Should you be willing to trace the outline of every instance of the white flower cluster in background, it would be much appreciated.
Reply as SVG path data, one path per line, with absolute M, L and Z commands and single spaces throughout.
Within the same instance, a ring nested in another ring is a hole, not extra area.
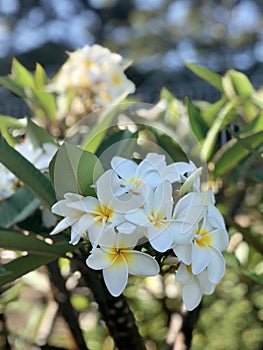
M 24 157 L 29 161 L 38 169 L 42 171 L 47 169 L 51 160 L 59 147 L 52 143 L 45 143 L 38 147 L 34 147 L 34 146 L 29 138 L 25 138 L 23 142 L 17 144 L 14 148 Z M 13 173 L 8 170 L 5 166 L 0 163 L 0 198 L 6 198 L 13 194 L 15 191 L 18 180 Z
M 69 103 L 68 97 L 70 96 L 70 107 L 72 115 L 77 114 L 89 113 L 95 109 L 107 106 L 112 103 L 117 103 L 124 99 L 130 93 L 135 92 L 135 85 L 126 76 L 124 72 L 128 65 L 119 54 L 113 53 L 106 48 L 96 44 L 92 46 L 86 46 L 71 53 L 69 53 L 69 57 L 63 65 L 58 73 L 47 87 L 49 91 L 58 93 L 57 103 L 58 102 L 59 117 L 63 117 L 68 113 Z
M 75 193 L 66 193 L 63 199 L 57 202 L 52 208 L 52 212 L 63 217 L 50 234 L 56 234 L 71 226 L 71 243 L 76 245 L 84 234 L 92 244 L 92 250 L 86 262 L 88 266 L 96 270 L 102 270 L 105 283 L 110 293 L 115 296 L 121 294 L 126 286 L 129 274 L 136 275 L 149 276 L 158 274 L 160 270 L 157 261 L 147 253 L 140 250 L 148 241 L 159 257 L 174 253 L 181 262 L 175 278 L 182 286 L 183 301 L 188 310 L 192 310 L 200 303 L 202 295 L 212 293 L 224 274 L 225 264 L 222 253 L 228 246 L 229 240 L 222 215 L 215 206 L 215 201 L 212 191 L 200 192 L 200 177 L 202 169 L 197 167 L 191 162 L 178 162 L 167 165 L 164 154 L 149 153 L 138 165 L 135 161 L 119 157 L 114 157 L 111 162 L 111 168 L 101 175 L 95 184 L 96 192 L 96 197 L 89 196 L 85 197 Z

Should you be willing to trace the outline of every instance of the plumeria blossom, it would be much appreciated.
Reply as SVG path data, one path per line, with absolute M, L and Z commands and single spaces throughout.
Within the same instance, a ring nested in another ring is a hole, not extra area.
M 192 272 L 195 276 L 207 268 L 207 271 L 209 280 L 214 283 L 218 283 L 223 276 L 225 269 L 225 262 L 221 252 L 227 249 L 229 243 L 227 230 L 223 229 L 213 228 L 209 223 L 207 219 L 203 219 L 196 225 L 194 236 L 190 244 L 182 245 L 176 245 L 173 249 L 177 257 L 186 264 L 192 264 Z
M 0 164 L 0 179 L 1 177 L 0 186 L 0 199 L 9 197 L 14 192 L 15 182 L 15 177 L 1 162 Z
M 95 197 L 69 193 L 65 194 L 64 199 L 55 204 L 52 208 L 53 213 L 64 217 L 50 234 L 55 234 L 71 226 L 71 243 L 76 244 L 84 233 L 93 245 L 86 265 L 96 270 L 103 270 L 103 278 L 108 289 L 112 295 L 117 296 L 123 291 L 127 283 L 129 274 L 150 276 L 159 273 L 159 267 L 155 259 L 138 249 L 143 248 L 147 251 L 149 246 L 143 245 L 147 240 L 160 258 L 160 254 L 172 249 L 181 265 L 176 274 L 176 281 L 183 283 L 183 299 L 187 308 L 191 310 L 199 304 L 203 294 L 211 294 L 225 272 L 225 263 L 222 252 L 227 249 L 229 240 L 223 217 L 215 206 L 215 199 L 211 190 L 201 192 L 200 179 L 202 168 L 198 168 L 191 162 L 177 162 L 167 165 L 165 156 L 154 153 L 149 153 L 138 165 L 135 161 L 119 157 L 112 157 L 111 168 L 104 172 L 94 183 L 96 193 Z
M 82 48 L 70 53 L 68 58 L 52 81 L 46 88 L 49 91 L 57 93 L 58 117 L 63 118 L 69 112 L 72 116 L 91 112 L 97 109 L 113 103 L 117 103 L 123 100 L 129 93 L 133 93 L 135 89 L 133 82 L 128 79 L 124 72 L 129 65 L 119 54 L 113 53 L 106 48 L 96 44 L 91 46 L 87 45 Z
M 34 147 L 34 146 L 29 138 L 26 138 L 23 142 L 16 145 L 15 149 L 40 170 L 44 170 L 48 168 L 50 162 L 56 152 L 58 148 L 55 144 L 51 143 L 45 143 L 38 147 Z
M 63 199 L 54 204 L 51 209 L 54 214 L 64 217 L 50 233 L 50 235 L 54 235 L 61 232 L 67 228 L 71 226 L 71 237 L 70 244 L 77 244 L 79 241 L 84 231 L 79 231 L 79 228 L 77 226 L 79 221 L 84 214 L 86 214 L 85 212 L 80 210 L 69 207 L 70 204 L 80 201 L 83 197 L 82 195 L 74 193 L 65 193 Z
M 182 284 L 182 293 L 183 303 L 190 312 L 194 309 L 200 304 L 203 294 L 208 295 L 213 294 L 216 285 L 209 280 L 208 275 L 208 271 L 204 270 L 195 276 L 192 272 L 191 265 L 186 265 L 181 263 L 175 277 L 176 281 Z
M 127 283 L 129 274 L 143 276 L 153 276 L 159 273 L 160 267 L 154 258 L 147 254 L 133 249 L 137 243 L 139 237 L 136 234 L 132 235 L 128 235 L 117 233 L 114 230 L 108 229 L 100 243 L 100 246 L 92 250 L 91 254 L 86 261 L 88 266 L 96 270 L 103 270 L 103 278 L 108 289 L 113 296 L 119 296 L 123 291 Z

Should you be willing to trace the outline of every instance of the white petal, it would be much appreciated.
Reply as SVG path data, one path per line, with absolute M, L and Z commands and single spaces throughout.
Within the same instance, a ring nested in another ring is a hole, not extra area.
M 211 294 L 214 292 L 216 285 L 216 284 L 211 283 L 208 279 L 208 274 L 207 270 L 203 270 L 198 276 L 195 276 L 198 278 L 201 288 L 202 294 L 210 295 Z
M 119 225 L 117 225 L 117 228 L 118 232 L 126 234 L 130 234 L 133 233 L 136 228 L 136 225 L 133 224 L 128 222 L 124 222 Z
M 183 302 L 188 310 L 191 311 L 195 309 L 200 303 L 201 302 L 202 294 L 199 282 L 198 281 L 196 278 L 193 278 L 191 282 L 189 284 L 185 284 L 183 287 L 182 296 Z
M 218 250 L 221 251 L 226 250 L 229 244 L 229 237 L 228 232 L 224 229 L 217 229 L 215 230 L 210 232 L 210 234 L 212 238 L 212 246 Z
M 208 277 L 209 281 L 212 283 L 216 284 L 221 280 L 224 275 L 225 271 L 225 261 L 221 253 L 219 252 L 215 249 L 211 249 L 211 257 L 210 262 L 207 267 Z
M 75 245 L 78 243 L 82 235 L 83 234 L 78 231 L 74 229 L 74 224 L 71 230 L 71 238 L 69 242 L 70 244 Z
M 113 157 L 111 164 L 112 167 L 120 177 L 126 180 L 127 180 L 134 177 L 136 171 L 138 166 L 134 161 L 125 159 L 126 158 L 118 157 Z
M 173 238 L 171 232 L 168 228 L 164 226 L 163 228 L 159 229 L 157 229 L 153 227 L 148 228 L 148 237 L 151 244 L 154 249 L 160 252 L 164 252 L 169 249 L 170 249 L 173 242 Z
M 145 161 L 151 164 L 151 165 L 157 169 L 163 169 L 167 166 L 166 165 L 165 157 L 166 156 L 155 153 L 148 153 L 145 159 Z
M 211 205 L 208 205 L 207 208 L 207 220 L 210 225 L 215 228 L 224 229 L 225 229 L 225 224 L 224 219 L 222 215 L 216 207 Z
M 170 182 L 166 181 L 158 185 L 154 193 L 154 197 L 152 205 L 152 207 L 155 213 L 160 212 L 164 214 L 164 217 L 167 211 L 167 206 L 168 206 L 170 210 L 172 203 L 172 186 Z
M 178 172 L 176 163 L 175 163 L 168 165 L 162 173 L 164 180 L 167 180 L 171 182 L 172 183 L 176 182 L 180 180 L 180 176 Z
M 99 248 L 94 248 L 92 251 L 92 252 L 88 258 L 86 260 L 86 264 L 91 268 L 95 270 L 98 270 L 106 268 L 113 264 L 116 257 L 116 255 L 112 254 L 108 254 L 108 253 Z
M 176 216 L 180 216 L 181 213 L 188 209 L 193 207 L 194 206 L 201 205 L 202 203 L 202 198 L 200 194 L 191 192 L 182 197 L 177 203 L 175 207 L 174 214 L 175 218 Z
M 173 248 L 173 250 L 175 254 L 181 261 L 187 265 L 190 265 L 192 262 L 192 242 L 191 244 L 185 245 L 175 245 Z
M 177 171 L 180 175 L 183 175 L 193 170 L 191 165 L 189 163 L 183 162 L 175 162 Z
M 182 221 L 176 220 L 171 222 L 169 226 L 169 230 L 171 231 L 173 239 L 173 244 L 185 245 L 189 244 L 192 240 L 194 236 L 194 227 L 192 224 Z
M 133 275 L 146 276 L 153 276 L 159 273 L 160 269 L 158 264 L 156 260 L 154 258 L 147 254 L 142 252 L 136 251 L 132 250 L 134 251 L 129 251 L 125 252 L 125 255 L 126 261 L 128 265 L 128 269 L 129 273 Z
M 76 201 L 82 199 L 83 197 L 82 195 L 75 193 L 67 192 L 69 193 L 66 193 L 64 194 L 64 198 L 68 201 Z
M 201 248 L 194 242 L 192 248 L 192 271 L 194 275 L 197 275 L 207 267 L 210 261 L 211 257 L 211 252 L 210 248 L 206 245 L 205 246 Z
M 74 209 L 76 211 L 91 213 L 97 212 L 96 211 L 96 207 L 101 204 L 100 203 L 97 199 L 91 196 L 86 196 L 88 197 L 83 198 L 80 200 L 72 202 L 66 203 L 67 207 Z
M 194 277 L 193 276 L 188 270 L 186 265 L 182 263 L 181 263 L 175 275 L 175 280 L 181 284 L 187 284 L 191 282 Z
M 149 226 L 149 220 L 144 210 L 142 209 L 141 209 L 134 211 L 130 212 L 125 215 L 125 219 L 130 222 L 134 224 L 134 225 L 141 226 Z
M 59 222 L 56 226 L 50 233 L 50 235 L 53 235 L 58 233 L 62 231 L 72 225 L 76 220 L 70 220 L 72 219 L 65 217 L 67 218 L 65 218 Z
M 112 295 L 116 297 L 120 295 L 122 293 L 126 286 L 128 279 L 128 267 L 126 262 L 120 254 L 118 258 L 110 267 L 104 269 L 103 272 L 103 277 L 106 285 L 109 291 Z

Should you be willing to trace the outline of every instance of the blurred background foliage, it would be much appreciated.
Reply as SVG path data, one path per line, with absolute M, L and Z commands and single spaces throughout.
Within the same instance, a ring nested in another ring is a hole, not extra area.
M 220 73 L 225 73 L 228 69 L 235 68 L 246 73 L 256 88 L 262 85 L 263 63 L 263 5 L 261 0 L 223 0 L 219 1 L 199 0 L 129 0 L 125 1 L 107 0 L 49 0 L 0 0 L 0 75 L 7 75 L 10 71 L 11 61 L 14 56 L 29 69 L 33 71 L 36 62 L 40 62 L 51 76 L 67 58 L 65 50 L 71 51 L 86 44 L 99 43 L 133 61 L 132 65 L 127 71 L 128 76 L 137 84 L 137 96 L 144 102 L 157 102 L 162 87 L 167 87 L 178 99 L 188 95 L 194 100 L 203 100 L 195 105 L 203 112 L 207 106 L 204 101 L 214 102 L 220 98 L 220 92 L 197 77 L 184 66 L 184 61 L 198 63 Z M 263 319 L 263 307 L 262 284 L 256 278 L 263 273 L 262 250 L 262 241 L 255 240 L 255 235 L 263 232 L 262 218 L 263 206 L 262 164 L 250 163 L 251 159 L 247 159 L 217 184 L 217 199 L 220 210 L 235 222 L 229 222 L 231 237 L 230 253 L 235 251 L 235 255 L 226 254 L 227 264 L 226 275 L 213 295 L 204 297 L 199 319 L 194 330 L 192 350 L 224 349 L 237 350 L 261 350 L 263 345 L 262 325 Z M 57 348 L 74 349 L 75 345 L 67 325 L 59 313 L 52 295 L 47 271 L 44 267 L 23 277 L 10 289 L 3 291 L 0 298 L 1 324 L 7 327 L 1 334 L 8 333 L 10 342 L 14 349 L 53 349 Z M 169 322 L 180 305 L 180 290 L 175 286 L 173 276 L 167 273 L 162 280 L 157 277 L 153 279 L 131 279 L 125 292 L 149 350 L 165 349 L 164 343 L 167 336 Z M 60 259 L 60 266 L 77 313 L 89 348 L 96 350 L 113 348 L 113 343 L 90 290 L 81 282 L 81 275 L 76 271 L 72 276 L 67 259 Z M 22 100 L 1 88 L 0 93 L 0 113 L 21 117 L 30 112 Z M 4 251 L 0 255 L 3 260 L 13 259 L 12 252 Z M 263 126 L 258 124 L 262 132 Z M 251 165 L 254 171 L 250 173 Z

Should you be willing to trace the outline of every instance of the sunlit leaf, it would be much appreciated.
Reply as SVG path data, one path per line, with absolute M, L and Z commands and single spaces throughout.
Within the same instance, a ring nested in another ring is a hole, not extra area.
M 258 146 L 263 145 L 263 131 L 262 131 L 243 138 L 241 139 L 242 143 L 236 139 L 231 140 L 222 147 L 215 155 L 213 159 L 215 166 L 214 172 L 215 176 L 220 176 L 226 173 L 232 169 L 243 159 L 250 154 L 249 150 L 245 145 L 253 149 L 257 148 Z
M 243 96 L 241 97 L 247 98 L 251 96 L 253 94 L 254 90 L 254 89 L 251 83 L 245 74 L 242 73 L 235 70 L 230 70 L 228 73 L 231 78 L 233 85 L 238 95 Z
M 26 126 L 26 122 L 25 119 L 17 119 L 13 117 L 4 115 L 0 115 L 0 128 L 4 127 L 11 128 L 24 128 Z
M 6 88 L 18 96 L 22 97 L 20 98 L 25 98 L 26 96 L 25 92 L 22 86 L 8 77 L 0 77 L 0 85 L 4 86 Z
M 202 66 L 191 63 L 185 63 L 186 66 L 197 75 L 201 78 L 206 81 L 210 84 L 216 88 L 220 91 L 223 91 L 222 82 L 222 77 L 218 74 Z
M 36 65 L 35 74 L 34 79 L 35 77 L 35 82 L 36 88 L 41 89 L 43 89 L 47 83 L 48 82 L 48 78 L 43 67 L 38 63 Z
M 185 103 L 187 107 L 190 122 L 192 130 L 199 141 L 203 140 L 205 137 L 208 130 L 208 127 L 205 121 L 197 107 L 193 104 L 189 97 L 185 97 Z
M 18 61 L 14 58 L 12 62 L 11 74 L 10 78 L 11 77 L 13 81 L 23 87 L 32 88 L 34 88 L 35 84 L 34 82 L 33 75 Z

